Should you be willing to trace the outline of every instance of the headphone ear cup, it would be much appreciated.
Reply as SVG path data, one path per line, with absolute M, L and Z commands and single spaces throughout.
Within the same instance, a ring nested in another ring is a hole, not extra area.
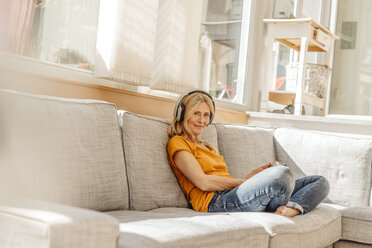
M 210 113 L 209 125 L 210 123 L 211 125 L 214 117 L 212 113 Z
M 179 120 L 179 121 L 183 121 L 184 120 L 185 110 L 186 107 L 185 106 L 182 102 L 179 106 L 178 112 Z
M 176 120 L 179 121 L 183 121 L 184 117 L 185 107 L 186 106 L 182 103 L 178 105 L 176 113 Z
M 176 108 L 175 115 L 175 119 L 178 121 L 180 121 L 180 113 L 181 115 L 180 111 L 181 112 L 179 103 Z

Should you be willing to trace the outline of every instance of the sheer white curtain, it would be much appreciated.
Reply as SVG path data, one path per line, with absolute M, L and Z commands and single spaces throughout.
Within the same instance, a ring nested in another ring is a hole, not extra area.
M 106 0 L 101 2 L 97 47 L 97 56 L 95 70 L 95 75 L 126 83 L 138 85 L 146 85 L 153 89 L 157 89 L 180 92 L 193 88 L 199 88 L 198 50 L 203 1 L 197 0 Z
M 158 1 L 156 0 L 105 0 L 101 1 L 97 41 L 97 52 L 95 68 L 95 75 L 99 77 L 103 77 L 132 84 L 141 85 L 149 85 L 151 74 L 151 70 L 154 48 Z
M 25 51 L 26 45 L 28 40 L 35 10 L 37 0 L 19 0 L 15 1 L 5 0 L 0 0 L 0 51 L 23 55 Z
M 153 62 L 151 88 L 156 89 L 163 89 L 178 92 L 182 92 L 191 88 L 199 88 L 199 74 L 198 53 L 203 1 L 199 0 L 159 0 L 159 6 L 157 22 L 157 27 L 154 58 Z

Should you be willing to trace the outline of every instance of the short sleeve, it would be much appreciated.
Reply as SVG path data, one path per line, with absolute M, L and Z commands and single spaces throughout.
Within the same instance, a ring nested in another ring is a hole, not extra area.
M 170 162 L 171 166 L 176 167 L 175 162 L 174 164 L 173 158 L 174 154 L 179 151 L 187 151 L 191 153 L 193 153 L 191 148 L 187 141 L 182 137 L 180 136 L 173 136 L 168 142 L 167 149 L 169 164 Z

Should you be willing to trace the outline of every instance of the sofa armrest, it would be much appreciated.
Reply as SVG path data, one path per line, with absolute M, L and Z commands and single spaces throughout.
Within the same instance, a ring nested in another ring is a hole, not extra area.
M 372 207 L 351 207 L 340 210 L 342 217 L 342 239 L 359 242 L 361 243 L 372 244 L 372 235 L 371 237 L 372 229 Z
M 76 247 L 83 248 L 113 248 L 117 247 L 119 235 L 119 224 L 116 219 L 106 214 L 86 209 L 79 208 L 50 202 L 26 199 L 8 200 L 0 201 L 0 241 L 1 247 L 12 248 L 20 247 L 29 248 L 72 248 Z

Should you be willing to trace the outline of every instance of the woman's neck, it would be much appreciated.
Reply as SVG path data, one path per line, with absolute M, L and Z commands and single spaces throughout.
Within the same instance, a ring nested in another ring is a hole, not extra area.
M 195 139 L 192 139 L 191 137 L 187 135 L 183 135 L 183 137 L 187 139 L 189 141 L 198 145 L 202 145 L 201 144 L 199 137 L 196 136 Z
M 194 140 L 193 140 L 189 137 L 185 135 L 183 135 L 184 138 L 190 142 L 195 144 L 196 145 L 205 148 L 203 149 L 212 150 L 214 149 L 210 147 L 204 143 L 200 141 L 199 137 L 195 137 L 197 138 Z

